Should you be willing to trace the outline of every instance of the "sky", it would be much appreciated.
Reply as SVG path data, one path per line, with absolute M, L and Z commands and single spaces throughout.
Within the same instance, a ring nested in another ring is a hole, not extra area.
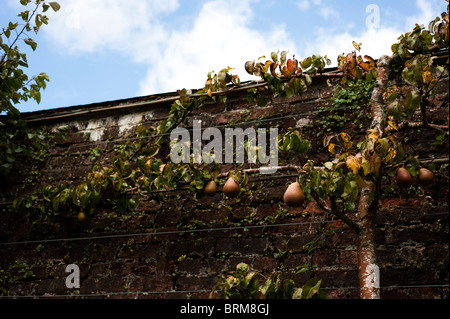
M 49 24 L 42 27 L 38 34 L 27 34 L 39 44 L 33 53 L 22 41 L 19 48 L 27 54 L 29 68 L 25 71 L 31 77 L 42 72 L 48 73 L 50 80 L 39 104 L 34 101 L 23 102 L 15 106 L 22 112 L 50 109 L 173 92 L 183 88 L 198 89 L 204 86 L 209 71 L 216 71 L 228 67 L 244 81 L 258 78 L 247 74 L 244 67 L 246 61 L 255 60 L 262 56 L 269 58 L 272 51 L 286 51 L 300 60 L 314 54 L 327 55 L 336 67 L 337 55 L 354 51 L 352 40 L 362 44 L 360 54 L 371 56 L 376 59 L 385 54 L 391 55 L 390 47 L 402 33 L 411 31 L 417 22 L 427 27 L 429 22 L 446 10 L 447 4 L 444 0 L 346 0 L 153 0 L 57 0 L 62 8 L 56 13 L 48 11 Z M 6 27 L 9 21 L 21 22 L 17 15 L 26 8 L 19 4 L 19 0 L 7 0 L 0 3 L 0 28 Z

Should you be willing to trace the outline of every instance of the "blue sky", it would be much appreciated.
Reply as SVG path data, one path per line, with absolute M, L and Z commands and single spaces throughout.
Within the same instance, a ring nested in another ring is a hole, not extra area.
M 427 25 L 433 19 L 446 9 L 447 3 L 443 0 L 406 0 L 392 1 L 360 0 L 343 1 L 337 0 L 289 0 L 283 1 L 261 0 L 102 0 L 58 0 L 62 7 L 59 12 L 49 14 L 49 25 L 43 27 L 38 35 L 30 34 L 39 45 L 34 53 L 23 45 L 30 66 L 26 74 L 30 76 L 44 72 L 49 75 L 50 81 L 38 106 L 33 100 L 16 106 L 21 112 L 25 112 L 93 103 L 175 91 L 182 88 L 195 89 L 203 86 L 208 72 L 231 66 L 242 80 L 257 79 L 246 74 L 244 67 L 245 61 L 254 60 L 263 55 L 270 56 L 271 51 L 286 50 L 300 60 L 313 54 L 327 55 L 334 63 L 340 53 L 353 51 L 352 40 L 363 43 L 361 53 L 377 58 L 384 54 L 390 54 L 390 46 L 401 34 L 412 30 L 416 23 Z M 2 1 L 0 13 L 0 27 L 5 27 L 9 21 L 19 21 L 17 14 L 24 9 L 17 0 Z M 378 20 L 373 19 L 376 13 L 372 8 L 379 10 Z

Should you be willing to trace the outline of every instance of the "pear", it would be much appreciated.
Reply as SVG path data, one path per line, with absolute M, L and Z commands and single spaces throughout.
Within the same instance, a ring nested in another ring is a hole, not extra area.
M 232 198 L 236 197 L 239 195 L 240 191 L 240 187 L 238 183 L 232 178 L 234 177 L 230 177 L 226 182 L 223 187 L 223 192 L 227 197 Z
M 305 201 L 305 197 L 303 192 L 298 182 L 293 182 L 295 183 L 290 184 L 286 190 L 283 198 L 285 204 L 291 207 L 297 207 L 301 206 L 304 202 Z
M 209 181 L 205 187 L 204 190 L 205 195 L 210 196 L 214 196 L 216 193 L 217 188 L 216 185 L 215 181 Z
M 84 222 L 86 220 L 86 216 L 84 212 L 82 211 L 80 211 L 77 216 L 78 221 L 80 222 Z
M 425 168 L 421 168 L 419 171 L 419 175 L 418 180 L 420 185 L 424 187 L 425 187 L 433 183 L 434 179 L 434 174 L 429 170 Z
M 397 185 L 401 187 L 406 187 L 404 188 L 411 186 L 413 182 L 412 178 L 408 171 L 405 168 L 401 167 L 403 168 L 399 168 L 396 175 L 396 179 Z

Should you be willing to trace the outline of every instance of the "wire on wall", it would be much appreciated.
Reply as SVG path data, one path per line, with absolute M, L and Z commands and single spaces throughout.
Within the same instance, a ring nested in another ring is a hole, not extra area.
M 204 289 L 200 289 L 198 290 L 184 290 L 176 291 L 178 290 L 156 291 L 133 291 L 111 292 L 100 293 L 74 294 L 56 294 L 52 295 L 48 294 L 44 295 L 22 295 L 0 296 L 0 299 L 40 299 L 63 298 L 76 299 L 80 298 L 101 297 L 106 297 L 122 295 L 137 296 L 168 294 L 184 294 L 188 295 L 196 293 L 211 293 L 212 290 Z M 380 289 L 410 289 L 433 288 L 442 288 L 449 287 L 449 284 L 425 284 L 423 285 L 399 285 L 381 286 Z M 321 287 L 322 290 L 356 290 L 361 288 L 354 286 L 350 286 L 346 287 Z
M 154 236 L 173 235 L 177 235 L 191 233 L 216 232 L 217 231 L 228 231 L 256 229 L 264 228 L 308 225 L 330 223 L 338 221 L 333 219 L 334 220 L 327 220 L 303 222 L 286 223 L 255 225 L 224 227 L 220 227 L 200 229 L 172 230 L 174 231 L 160 231 L 136 233 L 114 234 L 94 236 L 78 237 L 60 238 L 46 239 L 22 241 L 8 242 L 0 243 L 0 245 L 9 246 L 14 245 L 41 244 L 53 242 L 78 241 L 108 239 L 132 237 Z M 435 213 L 431 214 L 418 214 L 408 215 L 408 217 L 414 217 L 435 216 L 448 215 L 448 213 Z

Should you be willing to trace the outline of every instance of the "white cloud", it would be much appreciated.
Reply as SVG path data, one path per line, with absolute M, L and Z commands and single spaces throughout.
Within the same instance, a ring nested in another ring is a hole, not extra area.
M 322 2 L 322 0 L 301 0 L 297 2 L 297 6 L 301 11 L 305 11 L 310 7 L 311 1 L 312 3 L 312 4 L 317 6 L 321 4 Z
M 440 12 L 439 10 L 442 6 L 443 0 L 416 0 L 415 4 L 419 10 L 419 13 L 413 16 L 407 17 L 405 20 L 405 27 L 409 30 L 414 28 L 415 24 L 423 24 L 427 28 L 430 21 L 434 19 L 438 14 L 440 17 Z
M 328 20 L 328 19 L 330 16 L 335 18 L 339 18 L 339 12 L 329 7 L 321 7 L 319 11 L 319 15 L 323 17 L 324 19 Z
M 283 26 L 279 26 L 268 33 L 263 33 L 248 26 L 253 16 L 252 9 L 252 1 L 237 1 L 217 0 L 209 2 L 204 5 L 196 18 L 192 29 L 186 30 L 180 30 L 173 32 L 167 40 L 159 60 L 148 69 L 146 78 L 141 84 L 141 93 L 146 94 L 154 92 L 161 92 L 183 88 L 199 88 L 204 85 L 207 73 L 213 70 L 217 72 L 228 66 L 235 68 L 231 73 L 240 75 L 241 80 L 249 79 L 244 69 L 245 61 L 257 58 L 262 55 L 269 56 L 271 51 L 281 49 L 289 50 L 295 53 L 295 44 L 291 41 Z
M 87 2 L 80 0 L 62 0 L 61 11 L 51 16 L 51 23 L 45 29 L 46 34 L 64 53 L 75 54 L 99 52 L 106 50 L 119 53 L 137 63 L 142 63 L 146 71 L 138 93 L 142 95 L 168 92 L 183 88 L 195 89 L 203 86 L 208 72 L 212 70 L 218 71 L 228 66 L 236 69 L 232 72 L 246 79 L 246 74 L 243 67 L 246 60 L 255 59 L 264 54 L 268 56 L 272 50 L 280 49 L 295 52 L 295 45 L 290 39 L 283 25 L 277 25 L 277 28 L 265 33 L 251 28 L 250 23 L 253 17 L 252 5 L 256 5 L 254 0 L 217 0 L 205 2 L 194 19 L 191 29 L 178 29 L 171 26 L 170 30 L 162 19 L 164 15 L 175 12 L 178 7 L 178 0 L 132 0 L 128 1 L 118 0 L 94 0 Z
M 301 0 L 297 2 L 297 7 L 302 11 L 306 11 L 309 7 L 310 4 L 308 0 Z
M 65 50 L 66 53 L 72 54 L 88 52 L 93 52 L 104 49 L 123 50 L 138 42 L 137 37 L 152 38 L 153 44 L 157 44 L 164 35 L 164 31 L 160 26 L 159 15 L 175 11 L 178 7 L 178 0 L 149 0 L 145 1 L 139 0 L 130 0 L 126 1 L 118 0 L 92 0 L 88 1 L 80 0 L 60 0 L 61 10 L 57 13 L 49 13 L 51 23 L 44 30 L 51 40 Z

